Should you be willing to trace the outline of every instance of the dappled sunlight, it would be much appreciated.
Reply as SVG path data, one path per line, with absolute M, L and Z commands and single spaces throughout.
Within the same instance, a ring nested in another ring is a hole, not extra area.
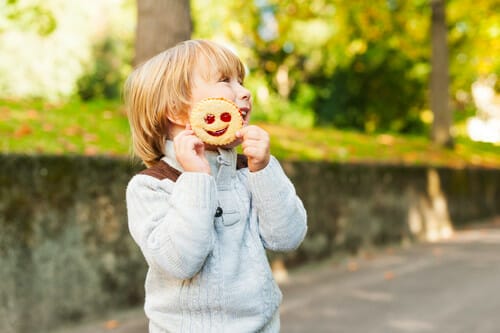
M 453 229 L 449 214 L 446 197 L 442 191 L 438 172 L 434 169 L 427 170 L 427 191 L 426 195 L 411 193 L 410 195 L 412 198 L 408 214 L 408 223 L 410 231 L 415 235 L 424 240 L 434 242 L 450 238 L 453 234 Z
M 271 262 L 271 267 L 273 276 L 277 283 L 280 284 L 284 283 L 288 281 L 288 271 L 283 260 L 281 259 L 276 259 Z
M 500 244 L 500 230 L 492 228 L 485 228 L 487 229 L 480 228 L 476 229 L 472 228 L 469 230 L 461 230 L 460 232 L 450 239 L 450 242 L 457 243 L 465 243 L 474 242 L 486 244 Z
M 469 135 L 472 140 L 477 141 L 493 143 L 500 145 L 500 95 L 496 93 L 494 87 L 497 80 L 496 75 L 491 75 L 485 79 L 481 79 L 475 82 L 472 86 L 472 95 L 474 99 L 474 102 L 478 110 L 477 115 L 468 119 L 467 124 L 467 130 Z
M 393 319 L 388 321 L 388 326 L 393 329 L 397 329 L 399 333 L 400 332 L 430 332 L 434 331 L 435 326 L 430 323 L 422 320 L 416 319 Z
M 500 120 L 495 119 L 485 120 L 475 117 L 468 119 L 467 126 L 467 130 L 470 137 L 473 141 L 489 142 L 493 143 L 500 144 Z

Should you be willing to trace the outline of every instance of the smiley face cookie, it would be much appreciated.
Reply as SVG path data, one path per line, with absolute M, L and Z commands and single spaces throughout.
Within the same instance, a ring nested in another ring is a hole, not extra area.
M 236 140 L 235 133 L 243 126 L 243 119 L 236 104 L 223 98 L 206 98 L 195 104 L 190 113 L 190 123 L 192 128 L 196 135 L 204 142 L 211 145 L 221 146 L 229 144 Z

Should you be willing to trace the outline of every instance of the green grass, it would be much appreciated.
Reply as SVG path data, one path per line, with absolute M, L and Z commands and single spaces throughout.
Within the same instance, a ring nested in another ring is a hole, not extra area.
M 77 101 L 61 104 L 53 104 L 41 101 L 7 100 L 0 100 L 0 134 L 1 140 L 0 153 L 37 153 L 60 154 L 68 153 L 90 155 L 129 156 L 130 150 L 130 133 L 124 108 L 120 101 L 94 101 L 87 103 Z M 461 167 L 469 165 L 500 168 L 500 146 L 491 144 L 474 142 L 464 137 L 457 137 L 454 149 L 448 149 L 435 146 L 425 136 L 407 136 L 391 134 L 369 135 L 352 131 L 346 131 L 330 128 L 299 129 L 292 127 L 260 123 L 271 135 L 272 153 L 279 158 L 295 160 L 315 160 L 351 162 L 410 164 Z
M 24 101 L 0 100 L 0 135 L 2 139 L 0 150 L 5 153 L 15 152 L 32 153 L 51 153 L 55 154 L 72 153 L 91 155 L 101 154 L 110 155 L 123 155 L 128 154 L 130 143 L 130 133 L 125 112 L 120 102 L 114 101 L 96 101 L 89 103 L 84 103 L 77 101 L 72 101 L 66 104 L 52 104 L 41 101 Z

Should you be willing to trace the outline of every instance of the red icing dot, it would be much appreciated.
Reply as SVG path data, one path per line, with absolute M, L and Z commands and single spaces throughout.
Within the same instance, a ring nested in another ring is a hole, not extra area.
M 230 122 L 231 120 L 231 114 L 227 112 L 225 112 L 221 114 L 221 120 L 225 122 Z
M 212 114 L 207 114 L 204 119 L 207 124 L 211 124 L 215 122 L 215 116 Z

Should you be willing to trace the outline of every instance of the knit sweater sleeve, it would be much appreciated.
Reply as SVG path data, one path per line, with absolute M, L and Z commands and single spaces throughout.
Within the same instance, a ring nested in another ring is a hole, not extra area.
M 301 243 L 304 238 L 307 231 L 307 215 L 302 202 L 296 194 L 295 188 L 282 169 L 278 161 L 272 156 L 270 162 L 264 169 L 257 172 L 249 172 L 248 179 L 251 193 L 253 198 L 254 206 L 257 211 L 259 222 L 259 231 L 265 247 L 271 250 L 278 251 L 286 251 L 296 249 Z
M 176 278 L 183 279 L 191 278 L 200 270 L 208 255 L 212 251 L 214 239 L 213 217 L 216 207 L 216 186 L 213 177 L 206 174 L 184 172 L 175 183 L 167 179 L 161 180 L 145 175 L 136 175 L 130 181 L 127 187 L 126 195 L 129 229 L 132 236 L 141 249 L 149 265 L 155 265 L 168 274 Z

